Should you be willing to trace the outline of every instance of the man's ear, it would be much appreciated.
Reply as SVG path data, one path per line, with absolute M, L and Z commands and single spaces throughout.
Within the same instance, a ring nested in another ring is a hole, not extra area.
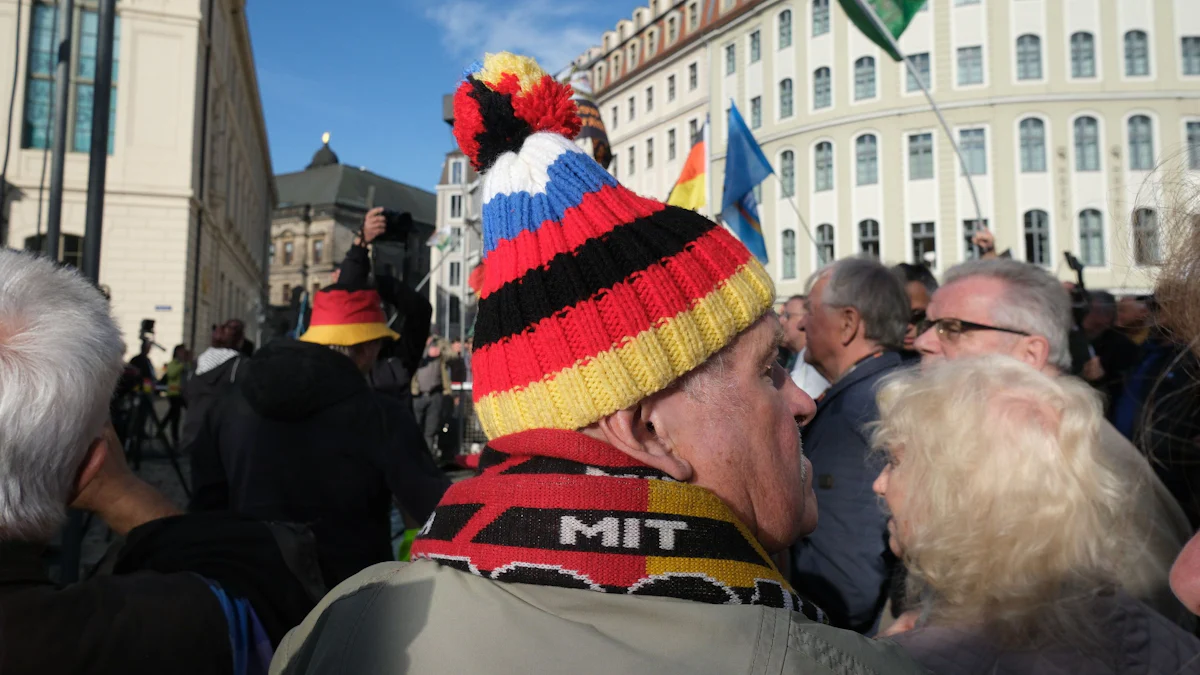
M 840 308 L 838 315 L 839 327 L 839 336 L 843 346 L 849 345 L 857 336 L 862 325 L 861 317 L 857 309 L 850 307 Z
M 693 473 L 690 463 L 676 452 L 663 424 L 653 422 L 653 405 L 651 399 L 634 408 L 618 411 L 601 419 L 597 424 L 609 443 L 637 461 L 660 471 L 681 482 L 689 481 Z
M 1039 335 L 1022 337 L 1018 343 L 1017 351 L 1015 355 L 1018 359 L 1025 362 L 1038 370 L 1043 370 L 1048 363 L 1050 346 L 1046 338 Z
M 121 452 L 122 448 L 110 448 L 107 435 L 103 434 L 92 441 L 88 448 L 78 471 L 72 490 L 69 503 L 74 503 L 78 497 L 95 479 L 103 466 L 109 452 Z

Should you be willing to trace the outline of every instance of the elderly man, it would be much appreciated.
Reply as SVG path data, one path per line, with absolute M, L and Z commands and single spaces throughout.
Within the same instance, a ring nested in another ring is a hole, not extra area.
M 234 673 L 266 667 L 272 647 L 312 607 L 320 588 L 307 592 L 275 540 L 301 544 L 288 531 L 230 516 L 185 517 L 174 504 L 127 469 L 121 444 L 107 421 L 109 400 L 121 369 L 124 344 L 101 293 L 73 271 L 23 253 L 0 248 L 0 580 L 0 673 Z M 44 564 L 45 550 L 63 522 L 68 504 L 93 512 L 126 541 L 115 559 L 115 572 L 62 588 L 51 582 Z
M 568 90 L 523 56 L 489 55 L 455 95 L 456 139 L 483 177 L 485 262 L 473 357 L 475 408 L 490 439 L 477 476 L 452 486 L 414 544 L 415 563 L 378 565 L 341 585 L 289 638 L 271 666 L 275 673 L 387 672 L 656 673 L 868 673 L 917 671 L 893 647 L 821 625 L 821 613 L 786 582 L 768 557 L 816 525 L 816 509 L 796 423 L 812 414 L 813 405 L 775 361 L 782 330 L 771 308 L 775 289 L 760 263 L 726 231 L 696 214 L 633 195 L 568 139 L 580 128 Z
M 996 259 L 964 263 L 949 270 L 942 286 L 935 294 L 927 310 L 927 320 L 916 342 L 924 362 L 995 353 L 1012 356 L 1045 372 L 1058 375 L 1070 369 L 1071 361 L 1067 338 L 1072 324 L 1070 298 L 1060 283 L 1040 267 L 1012 260 Z M 1126 575 L 1126 590 L 1172 619 L 1184 621 L 1187 615 L 1171 595 L 1167 581 L 1170 565 L 1192 533 L 1187 518 L 1144 457 L 1109 422 L 1101 422 L 1101 439 L 1105 458 L 1140 476 L 1137 512 L 1131 515 L 1128 524 L 1144 537 L 1143 555 Z
M 865 633 L 874 631 L 886 599 L 894 558 L 886 547 L 886 519 L 870 488 L 881 467 L 871 459 L 868 425 L 877 419 L 874 390 L 879 380 L 902 365 L 897 350 L 902 346 L 909 317 L 907 296 L 900 282 L 886 267 L 871 259 L 845 259 L 830 266 L 819 275 L 809 295 L 805 328 L 808 338 L 807 358 L 833 385 L 819 400 L 815 417 L 804 431 L 804 443 L 811 461 L 822 517 L 818 528 L 793 548 L 793 578 L 829 613 L 835 625 Z
M 805 360 L 807 341 L 803 325 L 807 312 L 805 305 L 807 298 L 803 295 L 793 295 L 784 305 L 780 318 L 784 333 L 783 346 L 789 356 L 784 366 L 797 386 L 812 398 L 818 398 L 829 386 L 829 382 L 818 372 L 814 366 Z

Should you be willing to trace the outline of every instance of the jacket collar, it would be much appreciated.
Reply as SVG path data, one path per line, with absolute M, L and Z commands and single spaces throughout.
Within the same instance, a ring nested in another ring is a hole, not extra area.
M 855 364 L 848 373 L 839 379 L 824 393 L 817 399 L 818 407 L 824 407 L 830 401 L 857 383 L 875 375 L 880 372 L 901 365 L 902 360 L 899 354 L 893 351 L 883 351 L 866 357 Z

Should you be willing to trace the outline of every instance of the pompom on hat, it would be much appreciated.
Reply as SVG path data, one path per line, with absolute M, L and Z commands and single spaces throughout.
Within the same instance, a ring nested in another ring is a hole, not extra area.
M 660 391 L 719 351 L 773 306 L 774 284 L 760 263 L 726 230 L 696 213 L 633 194 L 571 141 L 581 128 L 570 86 L 556 81 L 527 56 L 489 53 L 481 64 L 474 64 L 454 95 L 455 135 L 460 147 L 483 177 L 483 263 L 472 362 L 475 410 L 489 439 L 536 428 L 580 429 Z

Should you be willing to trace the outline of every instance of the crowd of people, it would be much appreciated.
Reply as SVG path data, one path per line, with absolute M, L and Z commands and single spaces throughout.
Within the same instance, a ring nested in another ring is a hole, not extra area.
M 472 342 L 463 346 L 430 338 L 430 303 L 398 280 L 371 272 L 368 251 L 382 215 L 371 211 L 334 284 L 317 292 L 305 332 L 253 349 L 240 322 L 220 324 L 194 364 L 181 344 L 163 373 L 144 373 L 149 346 L 130 365 L 140 381 L 161 382 L 191 471 L 191 503 L 177 505 L 130 471 L 109 416 L 126 349 L 102 295 L 75 272 L 19 251 L 0 253 L 0 672 L 288 673 L 400 672 L 1113 674 L 1199 673 L 1200 509 L 1192 479 L 1199 442 L 1200 235 L 1184 233 L 1153 296 L 1124 297 L 1064 284 L 1043 268 L 999 256 L 982 233 L 983 258 L 955 266 L 938 281 L 927 267 L 852 257 L 831 263 L 781 305 L 765 268 L 728 231 L 694 213 L 630 193 L 569 139 L 580 126 L 568 93 L 528 58 L 499 53 L 474 67 L 455 96 L 455 137 L 484 180 L 484 269 Z M 46 552 L 70 507 L 90 511 L 121 537 L 103 573 L 70 586 L 56 586 L 46 573 Z M 474 414 L 489 438 L 474 476 L 452 484 L 439 467 L 449 450 L 439 435 L 447 404 L 470 379 Z M 410 561 L 397 561 L 390 516 L 394 505 L 418 531 Z

